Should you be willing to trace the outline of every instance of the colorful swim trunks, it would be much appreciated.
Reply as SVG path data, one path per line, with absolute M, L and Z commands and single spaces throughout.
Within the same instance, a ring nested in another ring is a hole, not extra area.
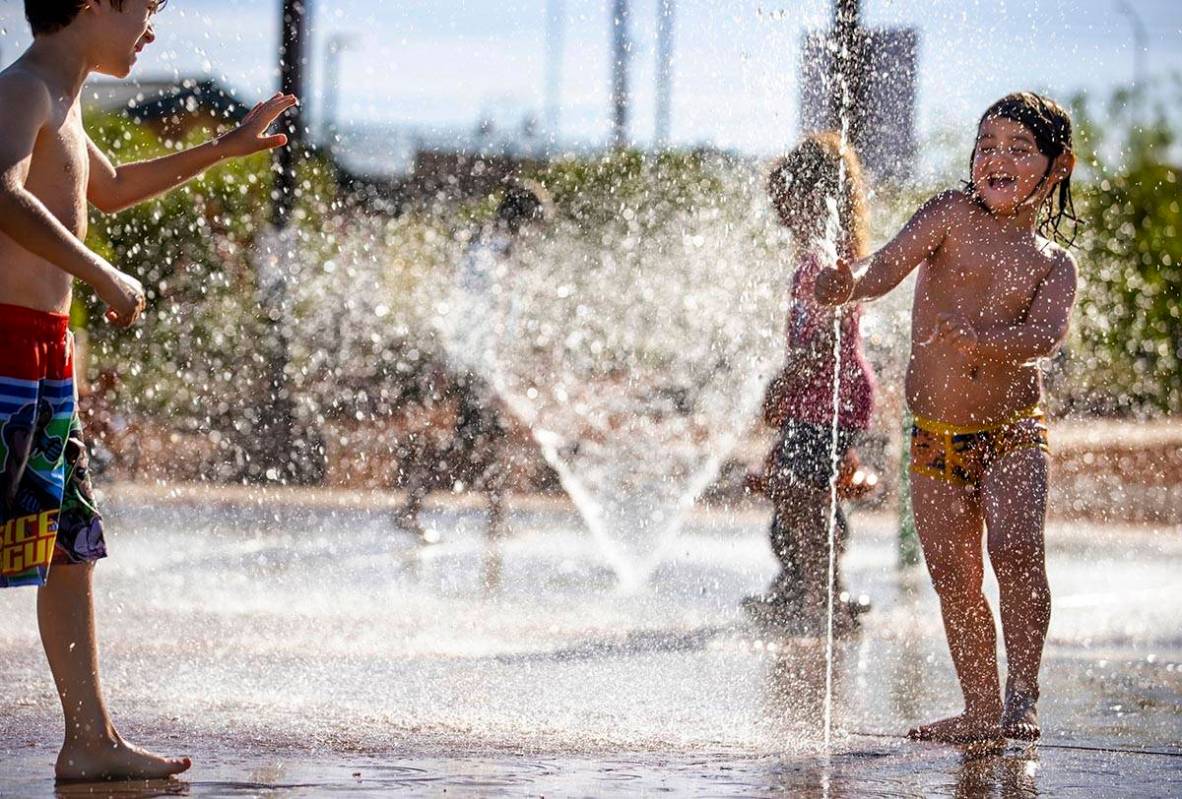
M 68 316 L 0 303 L 0 587 L 44 584 L 51 564 L 82 563 L 106 557 L 102 519 L 95 506 L 87 469 L 87 452 L 76 408 L 72 338 L 68 328 Z
M 1049 436 L 1044 413 L 1037 405 L 1017 414 L 1007 422 L 987 427 L 969 427 L 952 425 L 916 416 L 911 432 L 910 467 L 912 472 L 942 480 L 960 486 L 977 486 L 993 463 L 1011 453 L 1028 449 L 1038 449 L 1049 454 Z

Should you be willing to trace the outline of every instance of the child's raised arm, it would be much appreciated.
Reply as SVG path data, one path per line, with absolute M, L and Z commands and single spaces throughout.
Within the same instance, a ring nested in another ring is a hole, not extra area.
M 952 341 L 956 347 L 967 354 L 987 360 L 1010 363 L 1025 363 L 1054 354 L 1066 337 L 1077 288 L 1077 266 L 1071 255 L 1063 250 L 1054 257 L 1054 266 L 1040 284 L 1024 320 L 1016 324 L 974 328 L 963 316 L 941 315 L 936 335 Z
M 285 111 L 297 103 L 295 96 L 278 93 L 268 100 L 258 103 L 235 129 L 214 140 L 178 153 L 146 161 L 131 163 L 115 167 L 93 141 L 88 141 L 91 168 L 87 199 L 103 213 L 114 213 L 156 196 L 180 185 L 221 161 L 285 145 L 288 139 L 284 134 L 265 135 L 267 128 Z
M 827 305 L 838 305 L 852 301 L 872 300 L 884 295 L 899 284 L 917 265 L 935 253 L 943 242 L 952 222 L 952 217 L 958 205 L 966 201 L 960 192 L 948 191 L 934 197 L 922 206 L 896 236 L 874 254 L 852 266 L 846 261 L 839 261 L 837 268 L 823 271 L 817 278 L 816 295 L 818 302 Z
M 12 70 L 0 77 L 0 183 L 0 230 L 18 245 L 92 286 L 110 309 L 107 317 L 115 324 L 130 325 L 140 313 L 144 302 L 143 290 L 138 281 L 120 272 L 99 256 L 91 251 L 26 188 L 35 144 L 40 131 L 51 116 L 51 99 L 45 84 L 34 76 L 18 70 Z

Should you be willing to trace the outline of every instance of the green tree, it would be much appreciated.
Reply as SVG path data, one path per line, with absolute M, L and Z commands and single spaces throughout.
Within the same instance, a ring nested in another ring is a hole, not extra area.
M 1176 121 L 1170 116 L 1167 102 L 1151 105 L 1145 95 L 1124 91 L 1114 94 L 1101 124 L 1086 97 L 1077 97 L 1074 107 L 1082 184 L 1077 196 L 1081 225 L 1078 243 L 1081 277 L 1079 308 L 1071 343 L 1072 364 L 1067 367 L 1072 400 L 1083 410 L 1124 413 L 1153 409 L 1166 412 L 1182 411 L 1182 241 L 1182 191 L 1179 166 L 1172 162 L 1176 137 Z M 1175 82 L 1173 94 L 1182 97 Z
M 120 267 L 142 279 L 149 305 L 141 323 L 125 331 L 106 326 L 94 295 L 85 288 L 79 292 L 72 315 L 76 326 L 86 328 L 91 344 L 90 371 L 117 375 L 118 396 L 110 398 L 124 409 L 166 417 L 176 429 L 216 433 L 215 439 L 234 449 L 248 434 L 261 404 L 267 401 L 260 387 L 266 372 L 258 342 L 267 332 L 258 298 L 254 243 L 268 223 L 272 178 L 270 154 L 262 154 L 221 164 L 181 188 L 114 215 L 93 214 L 86 244 Z M 192 146 L 208 135 L 200 132 L 174 145 L 161 141 L 151 129 L 120 114 L 89 114 L 85 124 L 91 136 L 117 163 L 166 155 L 171 146 Z M 336 201 L 335 183 L 325 162 L 313 158 L 301 165 L 300 197 L 294 219 L 306 228 L 314 228 Z M 225 458 L 226 464 L 240 463 L 241 458 Z

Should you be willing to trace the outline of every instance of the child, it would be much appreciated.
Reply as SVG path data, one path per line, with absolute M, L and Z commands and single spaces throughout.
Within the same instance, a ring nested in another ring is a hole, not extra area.
M 92 587 L 93 563 L 106 555 L 102 523 L 91 496 L 82 433 L 75 410 L 72 339 L 67 328 L 73 278 L 87 282 L 107 305 L 106 320 L 122 328 L 133 324 L 144 308 L 145 294 L 138 280 L 121 272 L 82 244 L 87 231 L 87 200 L 102 212 L 115 212 L 175 187 L 220 161 L 283 145 L 286 137 L 261 135 L 277 116 L 296 102 L 294 97 L 278 95 L 254 108 L 237 129 L 207 144 L 149 162 L 113 167 L 83 130 L 79 97 L 84 81 L 94 72 L 125 78 L 143 47 L 154 41 L 152 17 L 164 4 L 155 0 L 26 0 L 25 10 L 35 38 L 32 45 L 0 75 L 0 427 L 5 433 L 0 439 L 0 585 L 39 585 L 38 618 L 42 641 L 65 714 L 65 741 L 56 762 L 56 776 L 65 780 L 160 778 L 186 770 L 190 759 L 163 757 L 125 744 L 112 723 L 100 689 Z
M 519 241 L 539 234 L 553 215 L 553 200 L 542 184 L 529 180 L 508 181 L 492 222 L 473 236 L 455 273 L 452 299 L 464 323 L 457 354 L 468 360 L 451 384 L 457 403 L 451 449 L 464 463 L 462 472 L 445 476 L 448 486 L 457 482 L 457 477 L 479 489 L 489 501 L 488 540 L 494 543 L 503 536 L 508 463 L 503 447 L 506 430 L 494 392 L 480 374 L 480 368 L 495 343 L 498 327 L 512 329 L 517 326 L 512 316 L 499 326 L 492 315 L 496 305 L 498 271 L 509 262 Z M 430 468 L 421 465 L 411 470 L 407 486 L 407 501 L 398 514 L 399 525 L 416 533 L 424 544 L 438 541 L 437 533 L 423 528 L 418 515 L 434 478 Z M 491 558 L 485 569 L 485 584 L 493 588 L 499 581 L 499 569 Z
M 813 297 L 814 281 L 824 268 L 820 249 L 831 213 L 826 201 L 837 200 L 839 219 L 839 257 L 857 259 L 867 255 L 866 210 L 860 163 L 852 148 L 842 146 L 837 133 L 813 134 L 773 167 L 768 182 L 769 195 L 783 225 L 792 233 L 799 256 L 791 287 L 792 302 L 787 328 L 787 363 L 769 387 L 764 404 L 765 421 L 779 429 L 779 438 L 768 458 L 766 491 L 776 507 L 769 536 L 781 570 L 766 593 L 745 599 L 744 608 L 756 618 L 805 634 L 824 634 L 828 607 L 830 514 L 835 512 L 839 545 L 844 543 L 849 531 L 842 509 L 831 506 L 834 369 L 833 311 L 818 304 Z M 837 457 L 841 463 L 859 435 L 869 427 L 873 401 L 873 374 L 862 352 L 859 305 L 852 305 L 842 311 Z M 835 621 L 838 631 L 852 630 L 857 614 L 866 607 L 851 600 L 843 594 Z M 835 574 L 835 590 L 841 593 L 840 571 Z
M 911 438 L 912 501 L 921 544 L 941 606 L 946 634 L 965 702 L 963 714 L 911 730 L 910 737 L 923 740 L 968 741 L 1007 737 L 1032 740 L 1040 735 L 1036 709 L 1039 669 L 1051 609 L 1044 554 L 1048 437 L 1041 405 L 1042 385 L 1037 361 L 1054 353 L 1066 335 L 1077 284 L 1076 263 L 1065 250 L 1042 236 L 1057 236 L 1063 217 L 1073 219 L 1069 180 L 1074 166 L 1070 117 L 1061 106 L 1046 98 L 1025 91 L 1004 97 L 989 108 L 979 122 L 971 164 L 971 179 L 965 190 L 944 192 L 926 203 L 891 242 L 853 270 L 846 262 L 820 276 L 816 286 L 817 299 L 831 305 L 883 296 L 920 264 L 912 315 L 912 348 L 906 380 L 907 399 L 916 419 Z M 983 560 L 981 541 L 984 524 L 990 560 L 1000 587 L 1001 616 L 1008 667 L 1004 704 L 999 689 L 995 625 L 982 590 Z

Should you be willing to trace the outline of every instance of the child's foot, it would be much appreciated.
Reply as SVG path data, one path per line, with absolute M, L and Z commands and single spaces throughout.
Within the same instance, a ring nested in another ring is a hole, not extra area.
M 811 601 L 798 594 L 770 592 L 749 596 L 742 600 L 742 607 L 752 620 L 770 632 L 796 637 L 825 637 L 828 627 L 827 602 L 823 600 Z M 854 598 L 844 591 L 840 596 L 835 598 L 833 625 L 834 635 L 839 638 L 850 636 L 860 628 L 859 616 L 870 609 L 868 597 Z
M 1005 704 L 1001 719 L 1003 734 L 1007 738 L 1025 741 L 1034 741 L 1039 739 L 1041 734 L 1036 706 L 1039 695 L 1038 688 L 1030 689 L 1020 685 L 1009 684 L 1006 691 Z
M 969 743 L 998 740 L 1002 737 L 1001 726 L 997 723 L 997 715 L 971 715 L 967 712 L 960 715 L 910 729 L 907 738 L 919 741 L 932 741 L 952 743 Z
M 405 508 L 398 512 L 396 519 L 398 526 L 414 535 L 419 545 L 429 545 L 438 543 L 441 539 L 440 534 L 433 528 L 429 529 L 424 527 L 419 519 L 418 512 L 410 508 Z
M 116 736 L 113 741 L 105 738 L 98 742 L 69 742 L 64 745 L 58 757 L 55 769 L 55 777 L 61 781 L 95 781 L 145 779 L 162 779 L 182 772 L 191 767 L 191 761 L 188 757 L 170 758 L 155 754 L 126 743 Z
M 742 601 L 742 607 L 751 620 L 768 632 L 779 635 L 806 637 L 824 635 L 824 620 L 816 609 L 806 605 L 799 594 L 769 592 L 746 597 Z

